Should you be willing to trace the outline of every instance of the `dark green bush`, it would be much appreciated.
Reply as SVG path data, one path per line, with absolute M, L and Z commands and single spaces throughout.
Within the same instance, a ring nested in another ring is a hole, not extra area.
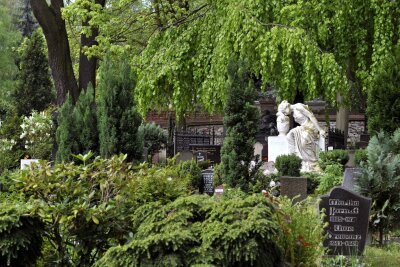
M 281 155 L 277 157 L 275 163 L 275 167 L 278 171 L 280 176 L 289 176 L 298 177 L 300 176 L 300 172 L 302 160 L 297 156 L 293 154 L 289 154 L 291 155 Z
M 325 170 L 321 176 L 320 178 L 320 182 L 317 189 L 318 194 L 322 194 L 326 193 L 335 186 L 338 186 L 342 184 L 343 180 L 343 169 L 342 165 L 338 164 L 334 164 L 326 166 Z
M 41 254 L 41 250 L 43 241 L 42 237 L 44 230 L 44 224 L 39 217 L 30 215 L 30 208 L 28 203 L 25 203 L 24 198 L 18 194 L 8 194 L 0 192 L 0 252 L 0 266 L 34 266 L 36 261 Z
M 346 150 L 342 150 L 338 149 L 338 150 L 325 151 L 320 153 L 319 156 L 319 165 L 322 170 L 326 170 L 325 169 L 328 165 L 339 164 L 340 164 L 343 168 L 348 161 L 349 159 L 348 151 Z
M 305 173 L 301 173 L 301 176 L 307 178 L 307 194 L 314 194 L 315 191 L 318 187 L 320 183 L 320 176 L 322 176 L 318 173 L 312 172 L 307 172 Z
M 189 160 L 191 161 L 186 161 L 180 162 L 178 166 L 180 175 L 185 176 L 185 175 L 189 175 L 190 176 L 191 186 L 196 190 L 200 190 L 198 191 L 202 192 L 202 180 L 203 182 L 202 175 L 202 170 L 194 160 Z
M 368 158 L 367 150 L 365 149 L 359 149 L 355 151 L 354 160 L 355 162 L 355 166 L 359 167 L 364 163 L 362 162 L 367 162 Z
M 232 194 L 219 200 L 203 195 L 198 195 L 180 198 L 170 204 L 162 205 L 156 202 L 140 207 L 133 215 L 134 235 L 131 241 L 124 245 L 111 248 L 94 266 L 191 266 L 198 264 L 205 266 L 283 266 L 281 252 L 274 240 L 279 232 L 278 224 L 272 219 L 274 209 L 268 199 L 260 195 L 246 196 L 242 194 Z
M 138 129 L 138 137 L 146 148 L 148 149 L 148 161 L 151 162 L 152 157 L 163 148 L 165 148 L 167 141 L 167 136 L 163 129 L 157 125 L 153 123 L 149 123 L 145 124 L 142 124 Z

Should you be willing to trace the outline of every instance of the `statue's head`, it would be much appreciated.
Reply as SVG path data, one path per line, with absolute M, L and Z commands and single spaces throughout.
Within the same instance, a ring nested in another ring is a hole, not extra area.
M 278 112 L 279 112 L 287 116 L 291 113 L 291 107 L 290 103 L 287 103 L 289 102 L 285 100 L 281 102 L 278 106 Z
M 303 112 L 303 109 L 299 108 L 294 108 L 293 111 L 293 117 L 295 121 L 301 125 L 308 121 L 309 119 L 307 115 Z

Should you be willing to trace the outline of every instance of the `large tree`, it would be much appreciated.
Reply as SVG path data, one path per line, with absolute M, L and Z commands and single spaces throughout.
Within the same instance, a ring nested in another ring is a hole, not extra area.
M 96 29 L 81 35 L 81 45 L 79 73 L 79 84 L 74 75 L 69 42 L 65 22 L 62 16 L 62 10 L 64 7 L 64 0 L 53 0 L 49 1 L 43 0 L 31 0 L 31 6 L 35 16 L 43 30 L 47 43 L 48 49 L 49 61 L 57 94 L 56 100 L 58 105 L 62 104 L 65 100 L 68 91 L 71 95 L 72 99 L 75 103 L 81 90 L 86 88 L 89 83 L 95 84 L 96 62 L 97 62 L 95 57 L 90 58 L 85 54 L 83 50 L 85 46 L 91 46 L 95 43 L 95 39 L 98 33 Z M 102 8 L 105 4 L 105 0 L 95 0 L 94 3 Z M 89 21 L 83 21 L 85 26 Z
M 224 93 L 224 84 L 228 77 L 227 72 L 228 59 L 234 54 L 251 62 L 250 70 L 262 83 L 262 88 L 276 88 L 279 98 L 292 101 L 300 94 L 306 101 L 321 96 L 335 107 L 338 98 L 342 104 L 350 104 L 348 92 L 366 93 L 371 77 L 375 75 L 377 65 L 398 41 L 399 32 L 400 2 L 396 1 L 355 0 L 347 1 L 338 0 L 280 1 L 202 0 L 204 1 L 192 1 L 188 19 L 168 22 L 162 29 L 154 34 L 143 53 L 134 61 L 138 72 L 138 84 L 136 91 L 142 113 L 155 106 L 163 109 L 168 101 L 175 107 L 178 113 L 193 109 L 195 103 L 201 103 L 203 107 L 211 111 L 221 109 L 223 105 Z

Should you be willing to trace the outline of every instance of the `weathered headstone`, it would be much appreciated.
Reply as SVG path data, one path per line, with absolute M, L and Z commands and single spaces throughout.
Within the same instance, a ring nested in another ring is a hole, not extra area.
M 202 170 L 203 184 L 203 193 L 206 193 L 210 195 L 213 195 L 214 191 L 213 182 L 213 170 L 211 169 L 207 169 L 203 171 Z
M 193 158 L 193 154 L 191 152 L 187 151 L 181 151 L 183 152 L 179 152 L 179 154 L 176 158 L 176 162 L 178 163 L 182 161 L 186 161 L 194 159 Z
M 221 145 L 217 145 L 197 144 L 190 144 L 189 146 L 190 152 L 191 150 L 193 154 L 199 151 L 205 152 L 207 154 L 206 158 L 210 161 L 211 165 L 214 165 L 221 162 L 220 155 L 220 153 Z
M 347 189 L 352 190 L 354 189 L 354 183 L 355 181 L 361 174 L 362 169 L 360 168 L 346 168 L 344 174 L 344 179 L 342 185 L 342 186 Z
M 353 256 L 362 254 L 364 249 L 367 236 L 370 206 L 371 206 L 371 199 L 362 196 L 343 187 L 334 187 L 331 191 L 329 195 L 325 195 L 321 197 L 322 200 L 319 205 L 320 210 L 324 209 L 326 215 L 324 219 L 329 224 L 327 228 L 325 228 L 326 238 L 323 243 L 328 249 L 328 255 L 349 255 Z
M 197 162 L 206 161 L 207 159 L 207 153 L 203 151 L 198 151 L 194 153 L 194 156 Z

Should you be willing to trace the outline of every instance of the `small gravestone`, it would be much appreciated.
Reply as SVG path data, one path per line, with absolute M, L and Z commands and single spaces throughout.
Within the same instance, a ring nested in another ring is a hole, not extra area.
M 361 168 L 346 168 L 345 170 L 343 183 L 342 184 L 343 187 L 347 189 L 352 190 L 354 189 L 354 183 L 358 176 L 359 177 L 362 173 L 361 174 L 362 170 Z
M 20 169 L 22 170 L 29 169 L 32 164 L 33 163 L 37 163 L 35 164 L 39 163 L 39 160 L 37 159 L 21 159 Z
M 224 191 L 224 186 L 222 185 L 220 185 L 216 187 L 215 190 L 215 195 L 219 197 L 221 197 Z
M 206 154 L 206 158 L 210 161 L 211 165 L 214 165 L 220 163 L 221 161 L 220 155 L 221 145 L 195 144 L 190 144 L 189 146 L 189 150 L 194 154 L 199 151 L 207 153 Z
M 207 159 L 207 153 L 203 151 L 198 151 L 194 153 L 194 156 L 197 162 L 206 161 Z
M 325 230 L 326 238 L 323 243 L 328 249 L 328 255 L 348 255 L 353 256 L 358 255 L 362 255 L 364 249 L 367 236 L 370 206 L 371 206 L 371 199 L 362 196 L 343 187 L 334 187 L 331 191 L 329 195 L 325 195 L 321 197 L 322 200 L 319 205 L 320 210 L 325 209 L 325 216 L 324 221 L 328 222 L 328 226 Z
M 213 170 L 211 169 L 207 169 L 203 171 L 202 170 L 203 184 L 203 193 L 206 193 L 210 195 L 213 195 L 214 191 L 213 182 Z
M 297 202 L 303 200 L 307 197 L 307 178 L 303 177 L 298 177 L 282 176 L 280 179 L 281 187 L 280 185 L 281 195 L 283 195 L 288 197 L 291 199 L 295 197 L 294 202 Z

